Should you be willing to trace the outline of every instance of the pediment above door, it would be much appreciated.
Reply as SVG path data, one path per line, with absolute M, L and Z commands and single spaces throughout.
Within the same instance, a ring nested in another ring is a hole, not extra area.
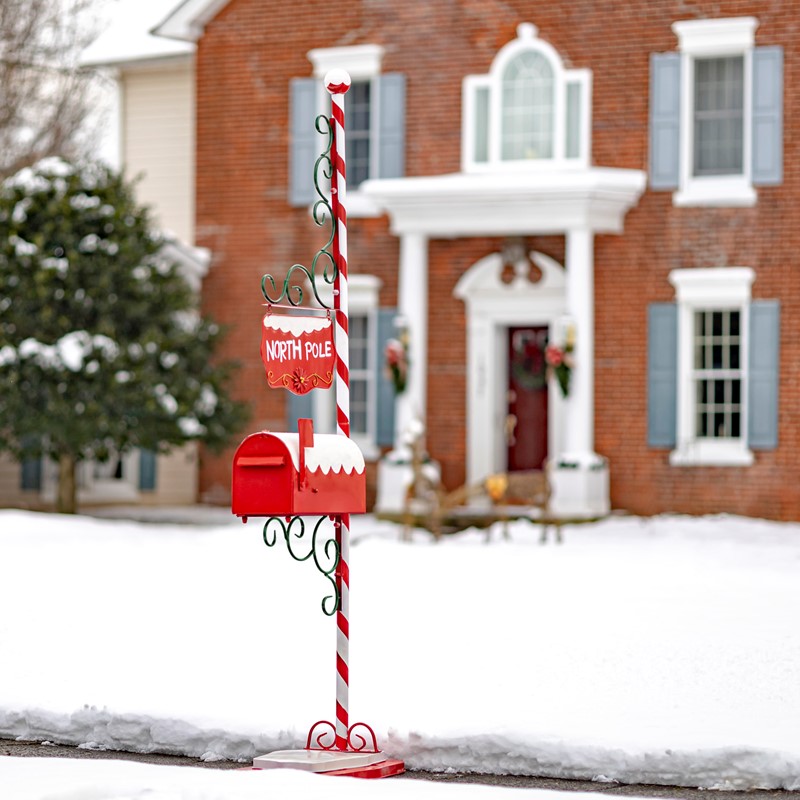
M 493 253 L 479 260 L 460 278 L 454 290 L 454 296 L 468 303 L 483 304 L 490 302 L 499 302 L 506 305 L 521 304 L 528 309 L 533 294 L 544 300 L 548 297 L 563 298 L 566 286 L 565 271 L 562 265 L 543 253 L 534 251 L 527 254 L 521 253 L 511 261 L 507 260 L 502 253 Z

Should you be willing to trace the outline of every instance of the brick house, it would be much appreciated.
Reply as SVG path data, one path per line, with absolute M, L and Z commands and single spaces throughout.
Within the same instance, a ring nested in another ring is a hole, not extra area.
M 556 511 L 587 517 L 616 507 L 637 513 L 721 511 L 782 519 L 800 519 L 796 458 L 800 385 L 800 278 L 792 265 L 800 229 L 800 217 L 791 200 L 798 187 L 793 119 L 799 7 L 767 2 L 646 0 L 624 3 L 459 0 L 392 3 L 358 0 L 288 6 L 263 0 L 184 0 L 155 32 L 195 43 L 196 151 L 196 243 L 214 254 L 202 291 L 206 310 L 233 327 L 226 348 L 244 364 L 236 391 L 254 402 L 253 429 L 283 430 L 300 414 L 313 414 L 317 431 L 332 426 L 331 399 L 318 391 L 301 402 L 266 389 L 258 349 L 262 274 L 282 275 L 296 261 L 308 265 L 326 236 L 311 220 L 313 159 L 323 146 L 313 130 L 314 115 L 327 109 L 321 78 L 332 66 L 348 68 L 348 230 L 351 277 L 352 426 L 366 456 L 375 464 L 416 416 L 426 425 L 426 446 L 451 488 L 501 470 L 552 466 Z M 408 333 L 410 368 L 408 388 L 395 399 L 383 370 L 383 344 L 400 327 Z M 226 499 L 231 458 L 202 457 L 201 497 Z M 543 367 L 546 344 L 574 347 L 568 395 Z

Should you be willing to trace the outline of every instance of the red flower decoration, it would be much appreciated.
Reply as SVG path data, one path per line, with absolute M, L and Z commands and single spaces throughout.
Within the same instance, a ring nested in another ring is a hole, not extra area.
M 304 394 L 311 390 L 312 387 L 310 378 L 306 375 L 305 370 L 300 367 L 294 369 L 290 376 L 291 386 L 291 390 L 296 394 Z
M 546 349 L 546 363 L 552 367 L 559 367 L 564 361 L 564 352 L 557 345 L 549 344 Z

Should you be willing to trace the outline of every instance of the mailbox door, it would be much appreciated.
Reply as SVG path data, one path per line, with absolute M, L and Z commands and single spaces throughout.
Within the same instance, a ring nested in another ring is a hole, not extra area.
M 294 514 L 294 492 L 293 469 L 290 456 L 285 451 L 281 443 L 268 437 L 259 437 L 238 450 L 234 465 L 232 503 L 233 513 L 239 516 L 259 516 Z

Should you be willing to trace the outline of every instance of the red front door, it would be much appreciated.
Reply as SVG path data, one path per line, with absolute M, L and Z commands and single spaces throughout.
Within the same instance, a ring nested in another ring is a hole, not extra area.
M 508 409 L 506 421 L 507 465 L 508 471 L 543 469 L 547 456 L 548 406 L 548 394 L 545 359 L 544 355 L 548 334 L 547 327 L 515 327 L 508 330 L 509 375 L 507 399 Z

